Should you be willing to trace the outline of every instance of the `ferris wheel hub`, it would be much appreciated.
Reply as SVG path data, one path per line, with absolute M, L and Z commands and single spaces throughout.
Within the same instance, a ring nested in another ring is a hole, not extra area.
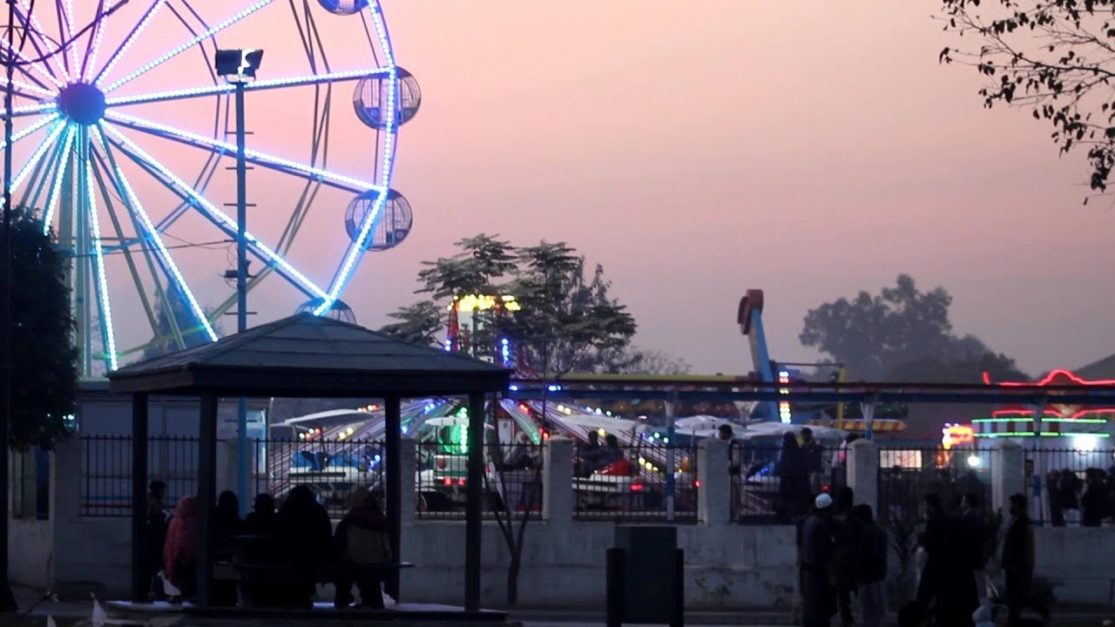
M 68 85 L 62 89 L 58 98 L 59 111 L 70 121 L 85 126 L 97 124 L 103 117 L 106 110 L 106 99 L 104 94 L 97 86 L 87 83 L 78 82 Z

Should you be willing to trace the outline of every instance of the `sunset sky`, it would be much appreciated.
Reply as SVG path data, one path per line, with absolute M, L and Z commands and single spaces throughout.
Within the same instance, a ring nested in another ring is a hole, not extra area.
M 632 0 L 383 0 L 399 63 L 419 78 L 423 93 L 422 111 L 400 131 L 396 185 L 415 208 L 415 230 L 399 249 L 367 256 L 344 297 L 364 326 L 380 326 L 389 312 L 412 301 L 419 261 L 453 253 L 453 241 L 479 232 L 496 233 L 519 244 L 564 240 L 604 267 L 616 297 L 629 306 L 641 327 L 635 344 L 683 357 L 698 372 L 746 373 L 751 357 L 734 321 L 736 303 L 748 287 L 766 290 L 768 338 L 772 357 L 790 361 L 817 357 L 796 339 L 807 308 L 861 289 L 875 291 L 907 272 L 924 288 L 942 285 L 955 297 L 952 316 L 957 333 L 973 333 L 1032 373 L 1056 367 L 1076 367 L 1115 352 L 1112 215 L 1110 202 L 1082 205 L 1087 171 L 1080 154 L 1059 158 L 1048 129 L 1023 111 L 985 110 L 978 96 L 979 78 L 971 68 L 937 65 L 938 52 L 954 42 L 932 18 L 936 3 L 871 0 L 834 3 Z M 288 2 L 280 0 L 225 34 L 221 45 L 266 47 L 263 77 L 298 75 Z M 252 146 L 286 155 L 305 154 L 305 111 L 281 99 L 249 101 Z M 344 246 L 343 213 L 347 198 L 338 196 L 311 220 L 310 251 L 292 258 L 327 279 L 333 251 Z M 268 204 L 296 193 L 251 174 L 252 226 L 266 236 L 286 218 Z M 121 91 L 205 85 L 203 58 L 191 52 L 192 79 L 171 64 Z M 331 168 L 360 175 L 369 148 L 359 135 L 338 132 L 331 140 Z M 183 38 L 180 24 L 154 23 L 133 51 L 132 67 Z M 263 291 L 253 297 L 254 323 L 287 315 L 302 297 Z M 155 119 L 203 132 L 213 119 L 193 105 L 166 105 Z M 182 265 L 220 286 L 227 250 L 213 264 L 182 250 Z M 124 298 L 115 314 L 126 332 L 142 315 Z M 217 21 L 234 9 L 222 1 L 204 0 L 206 18 Z M 216 205 L 233 200 L 227 177 L 207 194 Z M 134 19 L 147 3 L 134 3 L 113 20 Z M 348 50 L 339 36 L 330 40 L 338 64 Z M 348 87 L 343 88 L 338 110 L 351 117 Z M 177 167 L 182 148 L 160 154 Z M 208 306 L 220 290 L 198 289 Z M 91 12 L 93 0 L 77 0 L 78 7 Z M 186 235 L 193 242 L 209 239 L 199 232 Z

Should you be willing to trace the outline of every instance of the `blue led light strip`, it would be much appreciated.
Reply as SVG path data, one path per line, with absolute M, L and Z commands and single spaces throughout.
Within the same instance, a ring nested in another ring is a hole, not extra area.
M 292 170 L 308 179 L 330 183 L 337 187 L 358 193 L 373 190 L 383 192 L 384 188 L 371 181 L 358 179 L 280 157 L 252 150 L 246 150 L 245 154 L 250 163 L 281 171 Z M 112 111 L 106 114 L 106 118 L 130 129 L 151 134 L 166 139 L 174 140 L 204 149 L 226 153 L 236 153 L 236 145 L 134 116 Z
M 108 287 L 103 254 L 103 249 L 95 191 L 93 185 L 93 179 L 92 162 L 86 150 L 82 150 L 81 159 L 85 165 L 83 174 L 86 197 L 86 204 L 89 215 L 93 238 L 94 256 L 94 267 L 97 284 L 97 295 L 102 319 L 107 365 L 110 372 L 118 368 L 117 353 Z
M 242 10 L 160 56 L 113 83 L 104 89 L 105 93 L 111 92 L 162 64 L 181 53 L 191 48 L 202 41 L 209 38 L 271 3 L 274 0 L 260 0 L 254 4 Z
M 111 71 L 131 46 L 136 37 L 144 30 L 151 19 L 166 0 L 156 0 L 146 12 L 141 20 L 129 34 L 109 59 L 108 63 L 99 71 L 93 81 L 94 85 L 99 87 L 103 76 Z
M 150 167 L 171 182 L 173 188 L 190 199 L 197 208 L 201 209 L 215 224 L 229 235 L 235 237 L 237 232 L 237 223 L 230 218 L 160 163 L 137 146 L 115 128 L 111 126 L 104 126 L 105 130 L 115 138 L 122 146 L 127 148 L 126 153 L 135 160 Z M 309 295 L 320 298 L 328 296 L 323 290 L 280 256 L 250 233 L 245 232 L 247 243 L 254 253 L 267 263 L 275 267 L 278 273 L 299 286 Z
M 46 204 L 46 212 L 43 219 L 43 231 L 44 235 L 49 233 L 53 219 L 59 200 L 62 182 L 65 178 L 65 173 L 69 170 L 71 161 L 70 152 L 76 132 L 76 127 L 68 126 L 67 134 L 62 146 L 62 150 L 60 154 L 61 163 L 50 190 Z
M 82 62 L 81 77 L 81 82 L 87 82 L 88 74 L 92 69 L 96 67 L 96 62 L 110 15 L 99 17 L 99 22 L 95 28 L 92 42 L 86 53 L 85 57 Z
M 26 0 L 20 0 L 20 5 L 24 15 L 28 17 L 35 32 L 43 35 L 47 32 L 32 11 Z M 68 80 L 69 77 L 60 63 L 57 62 L 57 55 L 48 58 L 47 62 L 64 80 Z M 44 37 L 39 37 L 40 41 L 45 41 Z
M 59 88 L 63 87 L 61 83 L 38 63 L 33 63 L 24 56 L 23 53 L 16 49 L 9 49 L 6 40 L 0 40 L 0 47 L 13 53 L 21 60 L 32 70 L 39 74 L 48 82 Z
M 59 113 L 52 113 L 28 127 L 16 133 L 12 137 L 12 141 L 13 145 L 17 142 L 21 140 L 55 120 L 59 117 Z M 6 142 L 0 140 L 0 150 L 4 150 L 7 146 Z
M 245 92 L 266 90 L 270 89 L 334 83 L 373 77 L 388 77 L 391 71 L 387 68 L 375 68 L 363 70 L 347 71 L 258 81 L 245 85 Z M 171 100 L 229 94 L 235 91 L 235 85 L 224 83 L 214 85 L 110 98 L 106 99 L 106 106 L 110 107 L 150 103 Z
M 53 102 L 45 102 L 32 105 L 17 106 L 12 108 L 12 117 L 17 117 L 38 114 L 57 110 L 57 104 Z M 8 116 L 0 115 L 0 119 Z
M 168 270 L 181 294 L 185 297 L 195 317 L 203 326 L 210 340 L 215 342 L 218 338 L 204 311 L 193 295 L 154 225 L 125 176 L 113 158 L 106 139 L 97 127 L 92 127 L 91 131 L 102 146 L 112 166 L 114 172 L 110 174 L 120 194 L 134 214 L 138 215 L 147 235 L 154 244 L 156 251 L 164 266 Z
M 55 121 L 50 134 L 47 137 L 36 149 L 18 173 L 12 180 L 10 189 L 14 189 L 18 187 L 22 184 L 24 178 L 29 174 L 33 167 L 55 143 L 62 132 L 67 126 L 60 121 Z M 3 197 L 0 195 L 0 208 L 4 203 Z
M 394 139 L 396 130 L 396 114 L 398 110 L 398 75 L 395 59 L 382 14 L 382 9 L 378 1 L 368 6 L 385 60 L 388 73 L 385 83 L 387 87 L 387 96 L 384 101 L 392 105 L 385 107 L 385 130 L 383 138 L 383 165 L 380 175 L 380 183 L 383 188 L 390 188 L 394 162 Z M 357 236 L 350 246 L 340 267 L 331 284 L 328 296 L 320 303 L 313 313 L 319 317 L 330 310 L 350 278 L 358 261 L 364 253 L 367 239 L 370 235 L 375 222 L 387 201 L 388 194 L 380 193 L 373 206 L 364 218 Z
M 48 90 L 33 84 L 14 79 L 11 83 L 17 88 L 41 95 L 45 98 L 54 98 L 57 94 Z M 0 85 L 6 85 L 7 81 L 5 77 L 0 76 Z

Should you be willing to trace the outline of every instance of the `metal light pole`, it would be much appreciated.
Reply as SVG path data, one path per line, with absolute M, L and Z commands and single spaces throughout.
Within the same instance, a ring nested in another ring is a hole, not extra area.
M 244 81 L 237 81 L 235 94 L 237 158 L 236 163 L 237 189 L 237 332 L 244 332 L 247 328 L 247 258 L 246 235 L 247 204 L 246 195 L 246 147 L 244 92 Z M 250 455 L 248 443 L 247 408 L 247 400 L 243 397 L 238 400 L 237 431 L 238 464 L 237 469 L 237 490 L 240 497 L 240 506 L 242 514 L 248 511 L 247 497 L 250 487 Z
M 15 10 L 15 0 L 7 0 L 8 8 L 7 51 L 5 58 L 6 83 L 4 101 L 5 120 L 4 131 L 3 224 L 3 284 L 0 289 L 0 344 L 3 354 L 2 408 L 0 408 L 0 612 L 14 612 L 18 609 L 8 581 L 9 493 L 9 431 L 12 413 L 12 346 L 11 337 L 12 315 L 11 306 L 12 270 L 11 194 L 12 172 L 12 131 L 13 83 L 16 58 L 14 52 Z
M 246 230 L 247 213 L 245 104 L 244 95 L 246 83 L 254 78 L 262 57 L 262 50 L 220 50 L 216 52 L 215 63 L 217 73 L 235 85 L 236 142 L 237 208 L 237 332 L 247 331 L 247 272 L 248 268 Z M 241 514 L 246 513 L 250 506 L 247 498 L 250 493 L 251 457 L 249 449 L 247 417 L 247 400 L 241 397 L 238 401 L 237 428 L 237 492 L 240 498 Z

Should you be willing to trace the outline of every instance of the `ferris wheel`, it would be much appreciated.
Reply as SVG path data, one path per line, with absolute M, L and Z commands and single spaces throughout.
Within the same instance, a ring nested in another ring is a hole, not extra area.
M 13 138 L 12 204 L 35 210 L 70 259 L 66 276 L 71 288 L 83 376 L 95 376 L 128 361 L 219 338 L 224 318 L 237 306 L 235 248 L 238 229 L 234 170 L 236 121 L 232 105 L 236 91 L 242 87 L 247 114 L 248 214 L 244 239 L 249 255 L 248 285 L 255 309 L 280 312 L 305 311 L 353 320 L 351 309 L 341 300 L 366 252 L 391 249 L 407 238 L 413 219 L 409 202 L 392 187 L 398 128 L 416 115 L 422 98 L 415 77 L 397 65 L 380 0 L 82 0 L 76 13 L 73 0 L 17 0 L 17 25 L 25 35 L 13 84 Z M 213 66 L 218 49 L 266 50 L 267 59 L 250 82 L 224 76 Z

